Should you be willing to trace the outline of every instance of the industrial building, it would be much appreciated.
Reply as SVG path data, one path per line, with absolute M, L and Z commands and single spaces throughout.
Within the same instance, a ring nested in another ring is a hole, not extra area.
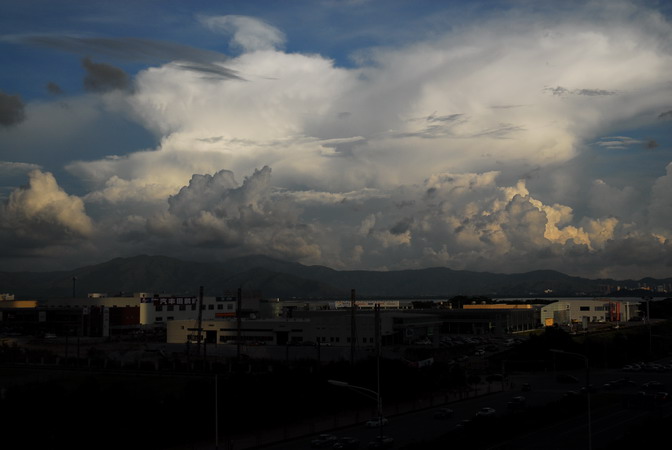
M 84 298 L 62 298 L 48 299 L 38 302 L 34 300 L 0 300 L 0 323 L 3 327 L 27 334 L 42 335 L 103 337 L 130 333 L 145 328 L 160 327 L 173 320 L 193 319 L 199 316 L 198 304 L 201 304 L 200 316 L 207 320 L 218 318 L 235 317 L 239 304 L 241 313 L 247 317 L 254 317 L 260 309 L 261 299 L 259 293 L 241 291 L 240 302 L 237 292 L 215 297 L 175 296 L 165 296 L 142 293 L 126 296 L 109 297 L 101 293 L 93 293 Z
M 202 339 L 208 343 L 219 344 L 227 344 L 240 342 L 250 345 L 296 345 L 351 346 L 353 342 L 359 347 L 371 347 L 375 345 L 376 329 L 375 312 L 362 310 L 351 311 L 339 310 L 302 310 L 293 312 L 292 317 L 286 317 L 259 319 L 225 319 L 205 320 L 201 322 Z M 380 325 L 381 345 L 400 345 L 412 343 L 420 338 L 438 336 L 441 328 L 441 319 L 435 314 L 426 313 L 422 314 L 400 311 L 380 311 Z M 167 343 L 175 343 L 198 342 L 198 320 L 173 320 L 167 324 Z
M 638 301 L 605 299 L 561 299 L 549 304 L 472 303 L 456 309 L 449 308 L 449 303 L 437 301 L 433 308 L 414 309 L 412 300 L 354 300 L 354 296 L 349 300 L 323 301 L 280 301 L 276 299 L 263 299 L 259 291 L 228 291 L 219 296 L 175 296 L 140 293 L 134 295 L 109 297 L 101 293 L 89 294 L 87 298 L 50 299 L 39 302 L 28 300 L 16 300 L 9 294 L 5 294 L 0 302 L 0 323 L 6 328 L 14 328 L 29 334 L 49 333 L 61 336 L 81 336 L 102 337 L 155 328 L 166 329 L 168 344 L 198 342 L 198 332 L 200 328 L 202 342 L 218 345 L 241 341 L 258 345 L 299 345 L 310 343 L 326 346 L 351 346 L 354 341 L 357 346 L 373 346 L 376 333 L 374 306 L 379 305 L 381 342 L 383 346 L 411 344 L 420 341 L 437 345 L 440 336 L 454 334 L 501 335 L 554 325 L 587 328 L 589 323 L 624 322 L 638 315 Z
M 541 321 L 544 326 L 563 326 L 587 328 L 590 323 L 616 323 L 627 322 L 635 317 L 639 317 L 639 306 L 641 300 L 630 299 L 618 300 L 604 298 L 600 299 L 563 299 L 541 307 Z

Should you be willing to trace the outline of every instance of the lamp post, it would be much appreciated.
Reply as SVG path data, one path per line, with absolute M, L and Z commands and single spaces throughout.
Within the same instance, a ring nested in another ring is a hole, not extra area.
M 586 395 L 587 399 L 588 419 L 588 449 L 592 450 L 592 435 L 591 412 L 590 385 L 589 364 L 588 357 L 582 354 L 555 349 L 550 349 L 551 352 L 576 357 L 584 360 L 586 371 Z
M 215 450 L 218 450 L 219 446 L 219 433 L 218 402 L 219 404 L 218 395 L 218 377 L 215 373 L 215 385 L 214 389 L 215 393 L 215 444 Z
M 383 419 L 382 408 L 382 399 L 379 391 L 375 391 L 364 387 L 353 385 L 343 381 L 333 380 L 328 380 L 328 383 L 335 386 L 344 387 L 352 389 L 376 401 L 377 407 L 377 411 L 379 427 L 379 435 L 382 436 Z

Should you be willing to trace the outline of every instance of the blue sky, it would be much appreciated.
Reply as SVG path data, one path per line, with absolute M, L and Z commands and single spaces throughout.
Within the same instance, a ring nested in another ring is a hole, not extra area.
M 160 254 L 198 260 L 222 260 L 237 255 L 258 254 L 341 269 L 383 270 L 440 266 L 507 273 L 549 268 L 579 276 L 628 278 L 672 276 L 672 145 L 670 134 L 672 119 L 672 8 L 665 1 L 381 1 L 15 1 L 0 3 L 0 240 L 4 249 L 0 270 L 47 270 L 97 263 L 122 255 Z

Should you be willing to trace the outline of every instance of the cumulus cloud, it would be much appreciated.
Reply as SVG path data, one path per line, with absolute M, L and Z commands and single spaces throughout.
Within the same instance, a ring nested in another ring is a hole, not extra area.
M 92 221 L 86 214 L 83 201 L 77 197 L 69 195 L 60 188 L 52 174 L 35 170 L 29 173 L 29 182 L 27 186 L 19 188 L 13 191 L 0 211 L 3 240 L 8 247 L 12 247 L 16 244 L 29 242 L 34 245 L 36 243 L 47 246 L 90 237 L 94 230 Z
M 283 47 L 285 40 L 285 34 L 275 27 L 259 19 L 247 16 L 231 15 L 219 16 L 201 17 L 201 22 L 214 31 L 220 32 L 232 35 L 231 41 L 231 45 L 239 48 L 246 52 L 251 52 L 261 50 L 275 50 Z
M 672 162 L 666 166 L 666 174 L 658 178 L 653 185 L 650 205 L 649 210 L 650 219 L 653 226 L 653 230 L 657 236 L 662 236 L 672 245 L 672 231 L 669 226 L 672 222 L 672 189 Z
M 605 276 L 632 270 L 633 265 L 615 263 L 617 255 L 647 250 L 662 264 L 669 245 L 669 169 L 652 184 L 624 177 L 621 185 L 611 184 L 593 168 L 574 172 L 576 158 L 598 149 L 623 150 L 650 145 L 657 140 L 628 137 L 623 124 L 648 127 L 667 117 L 669 80 L 672 63 L 668 48 L 670 25 L 654 13 L 631 8 L 629 2 L 622 8 L 596 8 L 593 2 L 583 11 L 562 10 L 552 17 L 536 12 L 521 12 L 453 28 L 400 48 L 374 47 L 355 55 L 356 66 L 344 69 L 322 54 L 284 53 L 285 35 L 260 19 L 238 16 L 200 17 L 201 23 L 215 31 L 229 34 L 241 54 L 225 61 L 212 54 L 172 59 L 139 72 L 133 79 L 133 89 L 98 101 L 136 121 L 159 138 L 156 147 L 114 155 L 76 158 L 65 166 L 90 191 L 82 197 L 95 223 L 111 231 L 105 245 L 121 245 L 124 249 L 159 248 L 178 256 L 222 257 L 253 252 L 339 268 L 392 269 L 444 265 L 452 268 L 504 272 L 549 268 Z M 76 50 L 129 48 L 130 41 L 50 40 L 41 43 Z M 95 238 L 94 234 L 55 221 L 56 228 Z M 152 44 L 143 48 L 154 55 L 168 49 Z M 231 76 L 213 76 L 221 69 Z M 247 177 L 239 184 L 234 175 Z M 626 152 L 601 152 L 619 156 Z
M 598 179 L 593 181 L 592 186 L 587 194 L 591 212 L 597 217 L 617 217 L 631 219 L 631 213 L 638 210 L 637 203 L 641 201 L 641 195 L 636 189 L 631 186 L 627 186 L 620 188 L 608 185 L 604 180 Z
M 244 253 L 263 253 L 292 259 L 319 256 L 319 246 L 310 240 L 309 226 L 299 221 L 300 208 L 281 194 L 274 193 L 270 182 L 271 168 L 265 167 L 256 171 L 239 185 L 230 171 L 220 171 L 212 175 L 194 175 L 187 186 L 168 199 L 169 208 L 166 214 L 157 219 L 158 225 L 156 231 L 163 234 L 169 233 L 181 240 L 198 247 L 236 248 Z M 150 231 L 155 225 L 150 223 Z
M 0 92 L 0 125 L 7 127 L 21 123 L 25 118 L 25 106 L 20 96 L 7 94 L 1 91 Z
M 11 162 L 5 161 L 0 161 L 0 176 L 13 176 L 19 174 L 24 175 L 35 170 L 40 169 L 38 165 L 30 163 Z

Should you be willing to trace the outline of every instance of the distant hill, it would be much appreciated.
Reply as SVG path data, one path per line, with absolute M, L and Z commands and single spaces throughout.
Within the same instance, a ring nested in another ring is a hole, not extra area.
M 358 298 L 393 297 L 420 298 L 482 295 L 492 297 L 597 296 L 607 294 L 607 286 L 623 286 L 636 289 L 639 282 L 631 280 L 594 280 L 570 276 L 556 271 L 542 270 L 517 274 L 498 274 L 485 272 L 459 271 L 440 267 L 415 270 L 387 271 L 339 271 L 322 266 L 308 266 L 261 256 L 249 256 L 216 263 L 185 261 L 169 257 L 143 255 L 127 258 L 116 258 L 106 262 L 69 271 L 47 272 L 0 272 L 0 292 L 12 293 L 18 298 L 71 297 L 74 291 L 79 298 L 91 292 L 106 292 L 109 296 L 145 292 L 179 295 L 196 295 L 202 285 L 206 295 L 216 295 L 239 288 L 260 290 L 265 297 L 294 298 L 349 298 L 351 289 L 355 289 Z M 658 280 L 647 278 L 645 282 L 650 286 L 672 283 L 672 279 Z

